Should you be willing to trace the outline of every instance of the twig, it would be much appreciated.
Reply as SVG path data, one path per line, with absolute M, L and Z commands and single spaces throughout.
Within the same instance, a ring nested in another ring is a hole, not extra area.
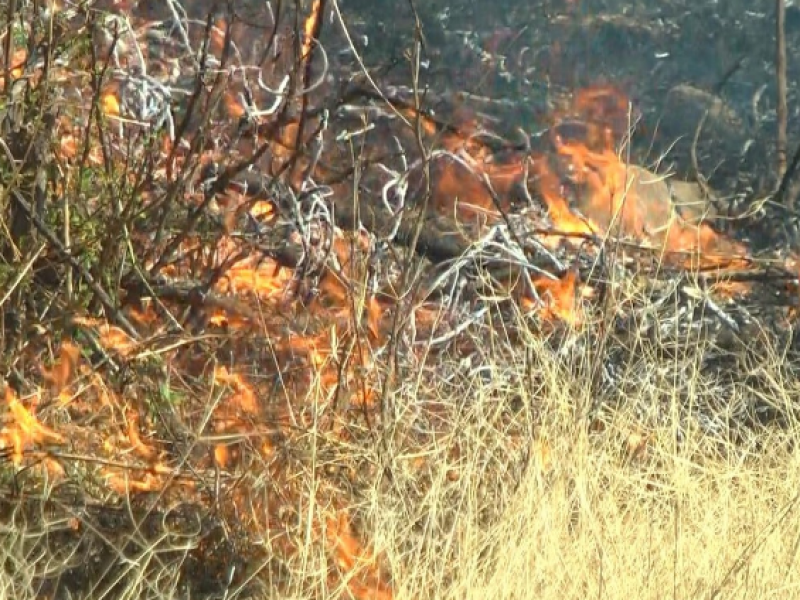
M 795 172 L 800 164 L 800 146 L 799 144 L 788 167 L 782 177 L 779 185 L 774 197 L 774 202 L 781 206 L 786 205 L 790 208 L 792 208 L 794 204 L 794 196 L 797 194 L 792 194 L 788 197 L 788 201 L 784 202 L 787 196 L 789 184 Z
M 0 308 L 2 308 L 14 292 L 31 269 L 33 265 L 47 245 L 41 245 L 40 247 L 33 255 L 24 267 L 19 271 L 8 289 L 0 300 Z
M 7 4 L 6 17 L 6 37 L 4 46 L 5 62 L 3 69 L 4 83 L 4 89 L 10 93 L 11 86 L 12 58 L 14 52 L 13 39 L 13 24 L 16 11 L 16 0 L 12 0 Z
M 719 81 L 713 86 L 712 90 L 714 94 L 719 95 L 735 73 L 740 70 L 745 60 L 749 55 L 745 53 L 739 56 L 723 74 Z
M 709 114 L 709 110 L 706 110 L 697 125 L 690 150 L 690 157 L 693 170 L 694 169 L 697 182 L 706 198 L 712 198 L 713 196 L 705 178 L 700 171 L 697 155 L 697 145 L 703 128 Z
M 783 177 L 786 171 L 787 153 L 787 97 L 786 64 L 785 15 L 785 0 L 776 0 L 776 67 L 777 89 L 777 174 L 779 182 Z
M 71 267 L 77 271 L 101 303 L 107 312 L 109 317 L 118 324 L 130 336 L 137 341 L 141 338 L 135 328 L 117 308 L 111 298 L 90 273 L 72 254 L 59 239 L 41 219 L 17 190 L 11 190 L 18 205 L 51 246 L 61 254 Z

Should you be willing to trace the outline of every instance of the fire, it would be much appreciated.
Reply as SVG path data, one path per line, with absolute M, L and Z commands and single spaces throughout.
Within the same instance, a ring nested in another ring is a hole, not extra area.
M 220 59 L 224 49 L 226 37 L 229 25 L 224 18 L 220 17 L 214 23 L 211 29 L 210 46 L 210 50 L 216 58 Z
M 552 157 L 538 156 L 533 166 L 539 188 L 556 229 L 566 234 L 600 235 L 632 240 L 669 256 L 681 255 L 674 259 L 688 266 L 741 263 L 748 253 L 744 245 L 718 233 L 706 222 L 695 223 L 684 220 L 673 205 L 663 178 L 624 161 L 614 147 L 631 122 L 629 103 L 623 95 L 606 86 L 586 89 L 577 95 L 572 105 L 555 123 L 551 131 Z M 693 260 L 687 263 L 684 254 L 692 254 Z
M 545 304 L 541 308 L 540 315 L 544 320 L 561 321 L 571 327 L 577 327 L 583 323 L 581 303 L 582 298 L 590 297 L 592 293 L 591 287 L 579 285 L 577 270 L 570 270 L 562 277 L 558 279 L 539 278 L 534 283 L 537 293 Z M 533 301 L 525 298 L 523 306 L 528 305 L 533 305 Z
M 214 410 L 212 427 L 215 437 L 227 438 L 224 442 L 216 443 L 212 452 L 214 464 L 223 469 L 231 468 L 236 461 L 242 458 L 241 440 L 256 428 L 264 423 L 256 390 L 242 375 L 230 371 L 222 365 L 215 370 L 214 379 L 216 383 L 229 386 L 232 393 L 221 400 Z M 272 438 L 273 432 L 280 434 L 282 428 L 274 418 L 269 425 L 270 433 L 264 434 L 259 450 L 264 460 L 270 460 L 275 450 Z
M 83 139 L 85 129 L 75 124 L 74 120 L 63 115 L 59 120 L 57 125 L 59 136 L 58 157 L 68 164 L 72 164 L 77 159 L 79 159 L 84 151 L 83 145 L 79 140 Z M 103 164 L 103 157 L 101 148 L 95 144 L 90 144 L 86 158 L 91 165 L 96 166 Z M 68 181 L 72 174 L 68 171 L 66 175 Z M 104 97 L 101 101 L 101 105 L 105 105 L 106 101 Z
M 51 370 L 42 369 L 43 378 L 50 383 L 53 393 L 58 395 L 62 394 L 71 382 L 77 369 L 80 356 L 80 351 L 77 346 L 69 342 L 66 342 L 61 345 L 59 358 L 56 362 Z
M 391 589 L 384 583 L 376 567 L 376 558 L 374 553 L 364 548 L 352 533 L 347 514 L 342 511 L 335 517 L 329 517 L 327 521 L 326 533 L 334 554 L 338 567 L 345 574 L 343 578 L 354 597 L 360 600 L 391 600 L 393 596 Z
M 15 466 L 19 466 L 22 462 L 25 450 L 36 444 L 54 443 L 59 444 L 65 443 L 65 438 L 60 434 L 42 424 L 33 413 L 25 407 L 10 387 L 6 386 L 5 393 L 5 401 L 12 418 L 12 422 L 4 427 L 0 432 L 0 448 L 12 448 L 12 461 Z
M 255 416 L 258 414 L 258 407 L 254 392 L 250 386 L 246 384 L 240 375 L 230 372 L 223 366 L 217 368 L 214 375 L 216 382 L 229 385 L 233 388 L 234 394 L 225 403 L 230 407 L 234 407 L 243 413 Z
M 99 341 L 105 349 L 111 350 L 124 357 L 129 357 L 138 347 L 138 343 L 120 328 L 99 319 L 93 319 L 79 316 L 74 318 L 73 323 L 95 329 L 99 336 Z
M 674 201 L 666 177 L 655 174 L 624 159 L 620 148 L 636 122 L 637 114 L 626 96 L 611 86 L 593 86 L 577 92 L 572 99 L 553 113 L 546 149 L 496 160 L 489 148 L 472 134 L 480 129 L 476 122 L 464 122 L 459 132 L 445 131 L 440 145 L 451 154 L 432 160 L 432 205 L 434 209 L 479 233 L 500 220 L 502 212 L 509 211 L 514 188 L 524 184 L 533 196 L 543 201 L 547 221 L 537 224 L 541 241 L 555 251 L 565 245 L 582 252 L 588 238 L 597 250 L 599 243 L 625 242 L 670 264 L 689 269 L 745 269 L 750 267 L 748 247 L 716 231 L 710 223 L 696 218 L 686 218 Z M 530 290 L 522 298 L 524 309 L 538 311 L 541 317 L 574 326 L 582 322 L 579 310 L 580 300 L 591 296 L 591 290 L 582 285 L 578 290 L 575 275 L 569 274 L 558 280 L 542 277 L 534 282 L 535 294 Z M 728 293 L 742 293 L 748 286 L 740 284 L 726 288 Z
M 140 434 L 139 427 L 139 415 L 135 411 L 129 410 L 126 415 L 127 425 L 128 423 L 127 433 L 128 439 L 135 454 L 148 461 L 154 461 L 158 455 L 158 451 L 151 445 L 144 442 Z
M 287 283 L 291 276 L 290 272 L 281 272 L 275 262 L 269 259 L 263 260 L 256 256 L 243 259 L 234 264 L 216 286 L 216 290 L 225 294 L 242 293 L 251 292 L 261 299 L 267 301 L 275 299 L 277 295 L 284 291 Z
M 157 464 L 152 467 L 143 471 L 141 475 L 136 478 L 135 473 L 138 469 L 104 468 L 101 472 L 108 488 L 118 494 L 124 496 L 136 493 L 158 492 L 163 490 L 174 475 L 171 469 L 165 465 Z M 185 488 L 190 490 L 195 486 L 192 481 L 178 479 L 178 482 Z
M 303 61 L 307 61 L 310 57 L 313 45 L 318 34 L 323 18 L 322 12 L 323 6 L 322 0 L 314 0 L 310 13 L 306 19 L 304 25 L 304 35 L 301 56 Z
M 121 108 L 117 96 L 116 90 L 108 90 L 102 94 L 101 101 L 101 107 L 104 114 L 111 117 L 121 117 Z
M 26 62 L 28 57 L 27 49 L 23 47 L 12 50 L 13 51 L 9 62 L 8 60 L 9 77 L 12 82 L 20 79 L 24 75 Z M 0 75 L 0 80 L 5 88 L 5 83 L 1 74 Z
M 213 243 L 190 235 L 175 254 L 180 257 L 159 273 L 167 282 L 201 278 L 224 264 L 226 269 L 209 290 L 186 299 L 180 293 L 125 310 L 142 334 L 142 343 L 104 320 L 78 317 L 73 322 L 88 329 L 125 367 L 136 366 L 145 348 L 164 359 L 164 367 L 195 394 L 209 393 L 217 402 L 196 426 L 201 458 L 188 466 L 202 478 L 207 470 L 244 471 L 258 463 L 268 475 L 293 468 L 282 449 L 283 440 L 308 437 L 311 422 L 326 444 L 346 446 L 352 415 L 379 419 L 378 357 L 392 340 L 387 325 L 402 299 L 376 290 L 370 260 L 377 238 L 364 230 L 349 234 L 329 223 L 312 232 L 331 239 L 329 251 L 313 267 L 313 278 L 305 276 L 305 264 L 293 268 L 248 246 L 235 231 L 246 216 L 268 227 L 280 219 L 279 201 L 264 193 L 256 199 L 231 188 L 215 198 L 224 227 Z M 660 177 L 623 159 L 618 148 L 635 118 L 628 98 L 607 85 L 584 89 L 555 114 L 545 150 L 508 152 L 500 157 L 480 140 L 478 117 L 465 117 L 454 132 L 405 108 L 398 110 L 409 122 L 419 118 L 419 133 L 440 142 L 431 165 L 432 211 L 453 220 L 453 230 L 483 233 L 512 209 L 512 196 L 523 183 L 537 207 L 535 227 L 549 249 L 576 250 L 581 243 L 594 252 L 603 241 L 623 240 L 680 265 L 700 268 L 746 266 L 747 247 L 715 231 L 709 223 L 686 220 L 676 211 Z M 147 386 L 135 392 L 110 392 L 100 374 L 91 372 L 80 402 L 58 408 L 83 411 L 108 427 L 102 433 L 86 432 L 79 419 L 58 431 L 49 428 L 7 388 L 4 396 L 12 419 L 0 432 L 0 446 L 11 449 L 14 465 L 22 464 L 24 452 L 37 444 L 62 443 L 80 431 L 108 490 L 120 495 L 163 491 L 177 479 L 181 495 L 193 492 L 196 485 L 170 466 L 172 449 L 159 437 L 157 420 L 142 417 L 151 407 Z M 536 313 L 542 321 L 579 329 L 587 324 L 588 302 L 595 294 L 576 268 L 565 267 L 559 277 L 520 278 L 507 290 L 525 311 Z M 357 599 L 391 600 L 393 591 L 380 572 L 380 556 L 361 542 L 345 510 L 327 519 L 322 540 L 339 571 L 336 579 Z M 281 123 L 262 170 L 274 172 L 293 158 L 296 142 L 305 135 L 298 120 Z M 80 366 L 80 348 L 65 343 L 53 368 L 41 371 L 53 394 L 60 394 L 73 382 Z M 203 331 L 158 345 L 168 326 L 162 308 L 176 316 L 200 308 Z M 300 60 L 310 62 L 323 17 L 324 1 L 315 0 L 304 25 Z M 411 308 L 419 329 L 436 330 L 444 309 L 433 300 Z M 233 497 L 242 499 L 228 514 L 242 515 L 259 502 L 243 476 Z M 70 123 L 63 123 L 62 157 L 76 159 L 82 150 Z M 110 86 L 101 93 L 101 108 L 107 116 L 120 117 L 119 91 Z M 221 54 L 226 32 L 241 25 L 219 19 L 212 29 L 211 50 Z M 240 97 L 231 90 L 223 100 L 228 116 L 236 120 L 246 113 Z M 542 470 L 551 469 L 551 450 L 544 441 L 534 448 Z M 297 178 L 311 161 L 302 157 L 287 182 L 296 194 L 301 191 Z M 305 248 L 306 239 L 293 232 L 286 244 Z M 300 503 L 288 484 L 281 490 L 290 505 Z M 258 519 L 274 520 L 273 507 L 262 506 Z M 183 198 L 187 204 L 200 202 L 198 193 Z M 446 477 L 458 480 L 460 472 L 451 468 Z M 207 403 L 188 412 L 206 412 Z M 299 480 L 298 472 L 290 472 L 286 479 Z

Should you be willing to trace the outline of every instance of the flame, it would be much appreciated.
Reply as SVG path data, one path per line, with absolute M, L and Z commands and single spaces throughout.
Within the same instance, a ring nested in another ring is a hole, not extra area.
M 217 59 L 221 58 L 224 49 L 226 36 L 228 31 L 228 23 L 224 17 L 219 17 L 214 23 L 210 30 L 209 50 Z
M 127 472 L 120 473 L 106 468 L 103 472 L 103 476 L 108 487 L 117 494 L 126 496 L 132 493 L 143 493 L 160 491 L 163 487 L 163 480 L 155 474 L 150 472 L 145 472 L 140 479 L 131 478 Z
M 91 375 L 92 388 L 95 392 L 102 408 L 111 408 L 117 405 L 117 399 L 114 393 L 110 390 L 108 388 L 101 374 L 97 372 L 93 372 Z
M 77 369 L 78 363 L 80 356 L 80 349 L 75 345 L 69 342 L 65 342 L 61 344 L 59 358 L 50 370 L 42 369 L 42 374 L 44 379 L 49 382 L 53 393 L 58 395 L 62 394 L 71 382 Z M 68 395 L 62 401 L 69 400 Z
M 577 270 L 571 270 L 559 279 L 539 278 L 534 283 L 537 293 L 545 304 L 539 313 L 544 320 L 559 320 L 571 327 L 578 327 L 583 323 L 584 319 L 581 306 L 580 299 L 591 295 L 591 290 L 586 286 L 579 286 L 579 276 Z M 527 299 L 526 304 L 530 305 L 532 301 Z
M 226 294 L 249 292 L 253 293 L 262 300 L 269 300 L 273 299 L 286 289 L 286 285 L 291 278 L 291 272 L 281 272 L 275 262 L 269 259 L 263 260 L 256 255 L 243 259 L 232 266 L 220 280 L 215 287 L 216 291 Z
M 256 394 L 252 386 L 238 373 L 231 373 L 223 365 L 215 369 L 214 378 L 216 383 L 230 386 L 233 393 L 216 406 L 214 412 L 214 430 L 216 434 L 234 434 L 252 429 L 253 425 L 260 413 Z M 238 457 L 240 453 L 233 450 L 230 443 L 219 443 L 213 447 L 213 457 L 215 464 L 222 468 L 230 467 L 234 459 Z
M 71 163 L 80 156 L 83 151 L 82 143 L 78 141 L 83 139 L 85 131 L 80 127 L 76 126 L 69 117 L 62 115 L 57 124 L 59 143 L 58 152 L 59 158 L 68 163 Z M 97 166 L 103 164 L 103 159 L 102 150 L 99 144 L 90 144 L 87 157 L 88 163 L 93 166 Z M 66 176 L 68 181 L 71 176 L 71 172 L 67 171 Z M 101 99 L 101 107 L 105 101 Z
M 12 461 L 15 466 L 19 466 L 22 462 L 25 449 L 32 445 L 52 442 L 60 444 L 65 442 L 65 438 L 60 434 L 44 425 L 24 406 L 10 387 L 6 386 L 5 393 L 5 401 L 14 422 L 4 427 L 0 433 L 0 448 L 12 447 Z
M 109 489 L 120 495 L 127 495 L 134 493 L 158 492 L 164 490 L 168 484 L 173 482 L 179 484 L 183 491 L 191 491 L 197 486 L 194 480 L 176 476 L 175 470 L 162 462 L 156 462 L 145 468 L 131 466 L 127 468 L 117 467 L 108 467 L 101 469 L 101 474 Z M 141 475 L 137 478 L 131 475 L 137 471 L 141 471 Z
M 214 460 L 215 464 L 224 469 L 229 467 L 231 463 L 233 458 L 229 449 L 227 445 L 223 444 L 216 444 L 213 451 L 214 455 Z
M 329 263 L 321 267 L 312 295 L 298 284 L 297 273 L 257 254 L 232 232 L 245 212 L 264 223 L 277 218 L 277 205 L 270 199 L 255 202 L 233 188 L 216 198 L 227 229 L 213 248 L 198 236 L 186 240 L 179 249 L 183 258 L 161 272 L 167 277 L 186 280 L 197 264 L 212 268 L 233 261 L 212 290 L 225 301 L 208 306 L 208 325 L 229 328 L 225 349 L 234 358 L 230 366 L 206 370 L 207 348 L 200 346 L 202 358 L 183 350 L 193 341 L 163 350 L 176 372 L 192 371 L 199 383 L 229 387 L 214 410 L 209 428 L 227 443 L 212 443 L 200 465 L 229 468 L 252 452 L 269 473 L 290 469 L 278 448 L 283 438 L 296 435 L 318 415 L 331 416 L 321 427 L 330 438 L 347 441 L 350 413 L 374 414 L 378 396 L 376 350 L 389 339 L 384 316 L 398 307 L 392 300 L 380 300 L 369 286 L 370 237 L 330 228 L 333 241 Z M 463 224 L 482 228 L 497 221 L 509 207 L 516 186 L 525 183 L 543 199 L 552 234 L 543 236 L 547 244 L 573 243 L 564 234 L 630 238 L 687 265 L 727 267 L 746 254 L 746 247 L 717 233 L 709 224 L 684 222 L 644 169 L 626 163 L 615 149 L 634 119 L 628 98 L 608 85 L 584 89 L 554 116 L 549 152 L 529 156 L 521 152 L 499 159 L 477 134 L 480 119 L 463 111 L 458 130 L 443 131 L 436 121 L 403 107 L 398 112 L 419 125 L 422 135 L 441 138 L 441 146 L 452 155 L 432 161 L 433 208 Z M 108 461 L 100 471 L 109 489 L 119 494 L 160 491 L 178 476 L 166 462 L 169 451 L 135 409 L 127 408 L 105 385 L 99 372 L 87 377 L 95 405 L 85 408 L 112 420 L 114 435 L 102 434 L 89 446 Z M 379 569 L 379 556 L 361 543 L 344 511 L 328 519 L 323 541 L 354 598 L 388 600 L 394 596 Z M 586 322 L 583 300 L 594 295 L 574 268 L 557 279 L 535 278 L 532 291 L 517 283 L 517 297 L 524 309 L 536 312 L 543 320 L 581 328 Z M 0 445 L 12 447 L 16 465 L 31 444 L 63 441 L 66 437 L 46 427 L 7 388 L 6 401 L 14 421 L 0 432 Z M 94 328 L 103 347 L 130 358 L 139 346 L 125 332 L 100 319 L 77 318 L 74 322 Z M 65 343 L 58 360 L 44 376 L 58 393 L 70 384 L 78 366 L 78 348 Z M 271 154 L 273 173 L 294 154 L 299 125 L 298 121 L 283 124 L 273 140 Z M 305 22 L 300 60 L 309 63 L 322 20 L 323 0 L 315 0 Z M 160 312 L 151 303 L 129 310 L 132 320 L 158 344 L 155 332 L 167 329 Z M 417 326 L 433 330 L 441 320 L 442 307 L 432 303 L 414 308 Z M 60 152 L 69 159 L 79 155 L 78 133 L 65 122 Z M 244 515 L 257 501 L 244 482 L 233 494 L 236 514 Z M 111 86 L 100 95 L 104 114 L 118 118 L 121 110 L 118 92 Z M 221 52 L 227 30 L 239 26 L 220 19 L 212 30 L 212 51 Z M 283 383 L 284 408 L 271 413 L 272 375 Z M 223 99 L 229 117 L 240 118 L 245 110 L 234 90 Z M 551 450 L 545 441 L 534 447 L 542 471 L 552 468 Z M 276 365 L 265 366 L 259 350 L 268 343 Z M 265 420 L 280 433 L 255 438 Z M 184 198 L 188 205 L 203 200 L 197 192 Z M 309 162 L 301 157 L 295 172 L 298 178 Z M 237 441 L 247 435 L 257 440 L 252 446 Z M 446 477 L 456 481 L 460 471 L 450 468 Z M 281 492 L 294 501 L 290 484 Z M 307 396 L 316 398 L 313 416 Z M 267 506 L 260 514 L 274 520 Z M 414 467 L 423 467 L 426 461 L 419 457 Z M 190 480 L 181 491 L 194 488 Z
M 230 373 L 226 367 L 221 366 L 216 369 L 214 376 L 216 384 L 228 384 L 233 390 L 234 394 L 227 399 L 226 404 L 230 407 L 235 407 L 243 413 L 255 416 L 259 415 L 257 400 L 254 392 L 251 386 L 247 384 L 239 374 L 234 373 Z
M 129 410 L 126 415 L 127 426 L 127 436 L 135 453 L 146 460 L 151 461 L 155 459 L 159 453 L 154 447 L 145 443 L 142 439 L 139 432 L 139 415 L 135 411 Z
M 433 191 L 433 202 L 438 211 L 446 215 L 457 215 L 461 219 L 465 219 L 482 214 L 495 214 L 497 210 L 491 194 L 484 183 L 479 178 L 479 173 L 483 172 L 477 164 L 471 171 L 465 165 L 452 161 L 437 161 Z
M 100 106 L 104 115 L 111 117 L 121 117 L 121 109 L 118 98 L 118 88 L 110 86 L 101 94 Z
M 352 532 L 347 514 L 342 510 L 337 517 L 328 517 L 326 531 L 328 540 L 333 549 L 335 559 L 340 570 L 344 572 L 344 578 L 351 593 L 359 600 L 391 600 L 394 596 L 389 586 L 383 582 L 377 567 L 377 559 L 373 552 L 364 548 Z
M 120 328 L 99 319 L 78 316 L 73 319 L 73 323 L 88 327 L 92 327 L 97 331 L 101 345 L 107 350 L 113 351 L 123 357 L 127 357 L 131 356 L 138 346 L 137 342 Z
M 14 50 L 11 56 L 11 60 L 9 62 L 9 77 L 12 82 L 21 78 L 24 74 L 25 65 L 28 57 L 27 50 L 25 47 L 21 47 Z M 2 82 L 5 88 L 5 82 L 3 81 L 3 77 L 0 77 L 0 82 Z
M 64 160 L 71 160 L 78 156 L 78 149 L 76 137 L 71 134 L 65 134 L 60 137 L 59 144 L 59 156 Z
M 234 119 L 241 119 L 246 113 L 245 107 L 234 92 L 226 91 L 223 100 L 228 116 Z
M 318 34 L 323 18 L 322 12 L 323 4 L 321 0 L 314 0 L 309 14 L 304 23 L 304 33 L 301 58 L 304 62 L 310 58 L 313 45 Z
M 64 479 L 66 472 L 64 468 L 59 461 L 49 456 L 45 456 L 42 465 L 47 474 L 52 481 L 60 481 Z
M 615 150 L 615 140 L 623 135 L 631 121 L 629 104 L 624 95 L 606 86 L 585 89 L 577 95 L 572 106 L 553 126 L 551 140 L 555 154 L 554 158 L 539 156 L 534 162 L 534 171 L 551 219 L 558 230 L 568 234 L 607 235 L 632 239 L 671 255 L 693 255 L 676 259 L 694 267 L 716 264 L 740 265 L 747 254 L 747 246 L 716 232 L 708 222 L 692 223 L 681 218 L 668 195 L 668 189 L 658 177 L 641 168 L 624 162 Z
M 611 85 L 594 85 L 578 90 L 573 100 L 571 109 L 572 113 L 580 117 L 588 126 L 590 134 L 588 141 L 590 145 L 597 144 L 607 144 L 609 138 L 621 139 L 635 124 L 635 118 L 632 106 L 626 95 Z
M 722 269 L 749 268 L 747 246 L 718 232 L 706 221 L 684 219 L 674 202 L 664 178 L 623 160 L 616 148 L 635 123 L 636 115 L 627 97 L 613 86 L 597 85 L 578 91 L 571 100 L 552 114 L 549 143 L 552 151 L 496 161 L 487 146 L 470 133 L 478 130 L 477 122 L 467 121 L 458 132 L 446 131 L 441 145 L 458 158 L 437 159 L 433 164 L 432 199 L 436 211 L 482 228 L 498 220 L 501 212 L 509 210 L 509 200 L 516 186 L 525 184 L 543 199 L 550 225 L 542 223 L 542 242 L 557 250 L 564 242 L 575 248 L 587 237 L 601 240 L 607 237 L 628 241 L 656 253 L 665 260 L 682 268 L 703 269 L 718 267 Z M 525 309 L 537 310 L 544 319 L 562 321 L 574 327 L 582 322 L 576 301 L 592 294 L 586 287 L 577 291 L 574 276 L 568 275 L 560 280 L 541 278 L 533 283 L 538 295 L 543 297 L 544 307 L 529 295 L 522 298 Z M 747 290 L 747 284 L 718 284 L 717 292 L 739 293 Z M 530 168 L 530 179 L 525 181 L 526 161 Z

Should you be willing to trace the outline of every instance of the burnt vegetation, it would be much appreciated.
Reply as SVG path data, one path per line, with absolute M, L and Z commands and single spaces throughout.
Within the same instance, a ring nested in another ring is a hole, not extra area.
M 481 38 L 443 26 L 446 15 L 408 2 L 395 28 L 387 28 L 373 3 L 303 2 L 34 2 L 11 0 L 2 6 L 0 128 L 0 557 L 6 598 L 449 597 L 460 589 L 450 568 L 416 572 L 413 564 L 459 564 L 475 554 L 477 579 L 505 562 L 497 540 L 460 536 L 466 525 L 484 533 L 506 522 L 533 484 L 564 492 L 569 532 L 580 530 L 581 483 L 552 462 L 562 438 L 611 448 L 614 465 L 642 476 L 642 506 L 659 505 L 666 446 L 688 461 L 744 461 L 775 448 L 793 453 L 798 411 L 800 269 L 791 202 L 775 202 L 774 190 L 791 195 L 793 166 L 783 138 L 781 179 L 758 170 L 762 139 L 750 140 L 735 163 L 710 172 L 714 150 L 742 149 L 726 132 L 740 128 L 739 117 L 712 89 L 672 85 L 655 120 L 612 83 L 579 81 L 571 52 L 518 46 L 526 25 Z M 604 47 L 642 43 L 655 36 L 632 18 L 583 18 L 567 3 L 545 3 L 550 24 L 566 41 L 589 29 Z M 458 37 L 465 70 L 445 75 L 444 35 Z M 365 64 L 365 22 L 381 27 L 382 60 Z M 391 536 L 377 536 L 389 515 L 395 519 Z M 679 133 L 672 110 L 693 126 Z M 716 83 L 734 78 L 741 60 Z M 732 566 L 719 590 L 739 573 Z

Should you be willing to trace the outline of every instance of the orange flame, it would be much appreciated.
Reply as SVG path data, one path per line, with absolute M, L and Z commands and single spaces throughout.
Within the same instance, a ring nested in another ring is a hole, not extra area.
M 127 435 L 133 449 L 136 454 L 149 461 L 153 460 L 159 455 L 156 449 L 144 443 L 139 432 L 139 414 L 131 410 L 127 412 L 126 418 L 128 426 L 127 429 Z
M 214 413 L 214 429 L 218 434 L 234 433 L 251 428 L 253 422 L 259 413 L 257 396 L 251 385 L 246 382 L 242 376 L 236 373 L 230 373 L 223 365 L 215 370 L 214 378 L 217 383 L 229 385 L 232 389 L 233 393 L 216 407 Z M 219 443 L 213 447 L 213 457 L 215 464 L 222 468 L 227 468 L 240 453 L 232 448 L 229 443 Z
M 234 373 L 230 373 L 226 367 L 221 366 L 216 369 L 214 376 L 217 383 L 230 385 L 233 390 L 233 394 L 226 402 L 227 407 L 236 407 L 244 413 L 255 416 L 258 415 L 258 403 L 254 392 L 250 385 L 245 382 L 241 375 Z
M 61 345 L 59 358 L 50 370 L 42 369 L 42 374 L 44 379 L 49 382 L 54 394 L 61 395 L 71 382 L 76 371 L 80 354 L 79 348 L 70 342 L 65 342 Z M 66 398 L 62 398 L 62 403 L 65 399 Z
M 143 493 L 160 491 L 163 487 L 163 482 L 161 478 L 154 474 L 149 472 L 144 473 L 140 479 L 131 478 L 127 473 L 123 473 L 115 472 L 107 469 L 103 472 L 106 483 L 111 490 L 120 495 L 127 495 L 131 493 Z
M 173 469 L 162 463 L 155 463 L 145 469 L 133 467 L 128 469 L 107 467 L 101 470 L 104 479 L 109 488 L 117 494 L 124 495 L 135 493 L 157 492 L 164 490 L 168 483 L 174 482 L 182 486 L 182 490 L 190 490 L 196 487 L 195 481 L 188 479 L 175 477 L 175 473 Z M 137 479 L 131 475 L 135 471 L 141 471 L 141 475 Z
M 580 120 L 582 133 L 575 139 L 566 139 L 559 129 L 559 119 L 553 130 L 552 141 L 555 151 L 555 159 L 563 165 L 566 174 L 559 173 L 545 156 L 534 161 L 534 170 L 551 218 L 558 229 L 565 233 L 594 234 L 609 234 L 633 239 L 669 253 L 692 253 L 698 256 L 692 264 L 718 264 L 721 260 L 727 264 L 747 255 L 747 249 L 744 245 L 718 233 L 706 222 L 696 224 L 685 221 L 677 213 L 668 194 L 669 190 L 656 176 L 641 168 L 625 163 L 614 149 L 614 139 L 623 135 L 630 120 L 627 98 L 608 87 L 595 87 L 579 92 L 567 116 Z M 574 189 L 574 199 L 567 200 L 566 188 Z
M 99 340 L 102 346 L 107 350 L 114 351 L 124 358 L 129 356 L 137 349 L 137 342 L 121 329 L 100 319 L 84 317 L 75 317 L 72 321 L 76 324 L 88 327 L 93 327 L 99 335 Z
M 15 466 L 19 466 L 22 462 L 25 449 L 32 445 L 49 442 L 64 443 L 65 439 L 62 435 L 43 425 L 21 402 L 11 388 L 7 386 L 5 390 L 5 400 L 13 419 L 13 423 L 4 427 L 0 434 L 0 447 L 4 448 L 12 446 L 12 460 Z
M 587 286 L 579 287 L 578 271 L 570 270 L 561 279 L 540 278 L 533 283 L 544 304 L 539 315 L 546 320 L 559 320 L 572 327 L 577 327 L 583 323 L 583 319 L 580 298 L 589 296 L 592 292 Z M 533 302 L 526 298 L 526 305 Z
M 310 57 L 312 46 L 315 42 L 314 38 L 319 30 L 323 18 L 322 11 L 322 4 L 321 0 L 314 0 L 311 10 L 304 24 L 304 34 L 301 57 L 304 62 Z
M 345 573 L 348 587 L 353 596 L 359 600 L 390 600 L 394 597 L 389 586 L 383 582 L 377 567 L 377 558 L 371 551 L 364 549 L 358 540 L 353 534 L 346 514 L 342 511 L 337 518 L 329 517 L 326 530 L 329 542 L 334 550 L 337 563 L 340 569 Z
M 12 82 L 18 80 L 23 76 L 25 64 L 28 57 L 26 47 L 14 49 L 9 62 L 9 77 Z M 5 82 L 2 76 L 0 76 L 0 82 L 5 88 Z
M 115 90 L 108 90 L 102 94 L 101 101 L 101 107 L 104 114 L 111 117 L 119 117 L 121 114 L 121 108 L 117 98 L 117 94 Z

